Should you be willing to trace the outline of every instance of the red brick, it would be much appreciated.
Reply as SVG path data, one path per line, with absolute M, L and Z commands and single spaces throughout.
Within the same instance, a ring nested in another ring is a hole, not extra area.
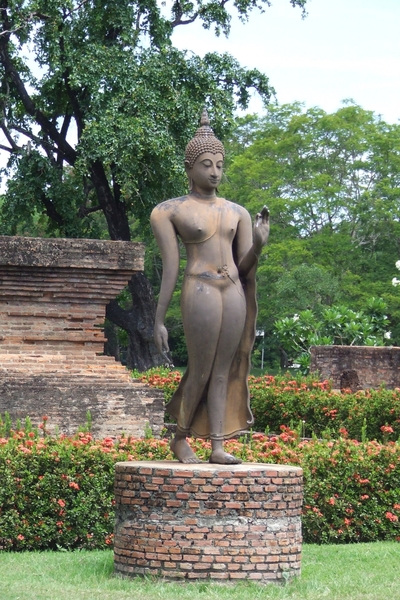
M 229 577 L 228 573 L 216 572 L 210 572 L 208 575 L 210 579 L 221 580 L 225 580 L 229 578 Z
M 183 561 L 196 563 L 200 561 L 200 559 L 199 555 L 183 554 Z
M 217 571 L 224 571 L 227 569 L 227 565 L 222 563 L 217 563 L 216 561 L 213 565 L 212 563 L 212 570 Z
M 230 493 L 235 491 L 235 486 L 231 485 L 224 485 L 221 487 L 221 491 L 224 493 Z
M 164 483 L 164 478 L 162 477 L 154 477 L 154 475 L 151 479 L 151 482 L 154 484 L 160 485 Z
M 194 564 L 193 565 L 193 570 L 196 571 L 209 571 L 210 567 L 210 565 L 209 563 L 199 562 Z
M 169 485 L 165 484 L 160 488 L 165 492 L 176 492 L 180 489 L 179 488 L 177 485 Z

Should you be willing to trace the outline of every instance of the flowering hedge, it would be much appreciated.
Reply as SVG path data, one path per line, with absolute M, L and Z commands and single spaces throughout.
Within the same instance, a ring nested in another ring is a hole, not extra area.
M 140 372 L 135 370 L 132 373 L 133 377 L 153 387 L 163 390 L 166 403 L 168 402 L 177 388 L 182 376 L 181 372 L 176 370 L 172 370 L 167 367 L 156 367 L 144 372 Z
M 360 440 L 375 439 L 382 441 L 400 439 L 400 389 L 390 390 L 385 389 L 360 391 L 356 393 L 347 392 L 343 393 L 333 391 L 329 381 L 321 382 L 312 377 L 272 376 L 267 375 L 260 377 L 250 376 L 249 383 L 252 410 L 255 418 L 254 431 L 277 432 L 282 424 L 298 429 L 301 437 L 322 436 L 324 432 L 337 436 L 343 432 L 348 434 L 351 438 Z M 164 390 L 167 401 L 179 383 L 181 376 L 179 372 L 166 369 L 153 369 L 137 376 L 150 385 Z
M 0 437 L 0 550 L 9 549 L 17 550 L 24 549 L 36 550 L 66 548 L 100 548 L 112 545 L 114 523 L 113 492 L 114 465 L 116 461 L 162 459 L 169 455 L 168 442 L 164 440 L 151 441 L 107 438 L 96 440 L 87 432 L 80 432 L 73 437 L 51 437 L 46 435 L 44 420 L 44 433 L 26 428 L 10 432 L 10 437 Z
M 87 432 L 80 432 L 72 437 L 48 437 L 43 422 L 42 431 L 28 427 L 9 432 L 9 437 L 0 437 L 0 550 L 30 550 L 86 548 L 104 548 L 112 545 L 114 520 L 113 499 L 114 463 L 125 460 L 163 460 L 172 458 L 167 440 L 121 438 L 96 440 Z M 246 461 L 300 465 L 304 471 L 304 500 L 303 533 L 305 541 L 315 543 L 387 540 L 400 540 L 400 443 L 359 442 L 345 438 L 302 441 L 296 432 L 282 425 L 280 435 L 270 436 L 259 433 L 226 442 L 226 449 Z M 210 453 L 210 442 L 201 440 L 191 440 L 192 448 L 206 461 Z
M 325 432 L 338 436 L 344 429 L 351 438 L 360 440 L 373 439 L 382 441 L 400 439 L 400 389 L 390 390 L 383 389 L 359 391 L 352 394 L 350 390 L 343 393 L 332 390 L 330 381 L 320 382 L 310 377 L 294 379 L 289 376 L 283 377 L 263 376 L 265 377 L 250 377 L 251 403 L 255 418 L 255 429 L 263 431 L 268 430 L 276 431 L 281 424 L 298 426 L 304 437 L 313 435 L 320 436 Z

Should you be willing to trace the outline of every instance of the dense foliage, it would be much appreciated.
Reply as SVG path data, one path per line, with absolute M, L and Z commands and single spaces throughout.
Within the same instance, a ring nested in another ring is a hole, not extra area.
M 224 196 L 245 205 L 253 216 L 264 203 L 271 209 L 271 233 L 269 243 L 258 269 L 259 312 L 257 328 L 265 331 L 265 355 L 270 364 L 275 363 L 280 341 L 275 334 L 274 325 L 277 319 L 290 318 L 302 311 L 311 310 L 317 319 L 324 309 L 339 306 L 357 312 L 366 310 L 370 298 L 382 298 L 388 308 L 386 314 L 391 325 L 392 343 L 397 344 L 400 339 L 400 298 L 391 285 L 394 264 L 397 259 L 400 235 L 400 125 L 386 123 L 377 115 L 349 102 L 331 115 L 317 107 L 306 110 L 300 103 L 280 106 L 269 106 L 265 116 L 248 116 L 240 120 L 227 146 L 228 154 L 225 184 L 220 188 Z
M 0 550 L 41 550 L 45 549 L 104 548 L 112 545 L 114 521 L 113 498 L 114 463 L 123 460 L 172 459 L 167 440 L 144 439 L 136 440 L 125 437 L 96 440 L 87 432 L 81 432 L 73 437 L 48 437 L 29 426 L 15 431 L 8 431 L 10 437 L 0 437 Z M 301 465 L 304 471 L 303 535 L 306 542 L 323 543 L 339 543 L 359 541 L 400 540 L 400 447 L 399 443 L 359 442 L 345 438 L 300 441 L 298 434 L 282 425 L 280 435 L 270 436 L 261 433 L 226 442 L 227 450 L 249 462 Z M 191 444 L 200 457 L 206 460 L 210 453 L 210 442 L 191 439 Z
M 5 193 L 0 199 L 0 234 L 66 237 L 90 237 L 129 240 L 138 233 L 143 242 L 149 234 L 149 215 L 153 206 L 164 199 L 182 194 L 186 189 L 183 165 L 184 148 L 196 128 L 202 107 L 208 106 L 217 133 L 223 138 L 231 128 L 235 107 L 246 107 L 252 91 L 257 91 L 266 103 L 273 92 L 267 77 L 256 69 L 245 69 L 229 54 L 207 53 L 202 57 L 174 48 L 171 41 L 173 30 L 197 20 L 217 33 L 229 34 L 231 11 L 245 20 L 251 11 L 270 4 L 268 0 L 252 0 L 173 2 L 170 6 L 150 0 L 52 0 L 3 0 L 0 4 L 0 128 L 3 140 L 0 149 L 10 157 L 3 174 L 8 178 Z M 133 288 L 141 291 L 123 308 L 115 303 L 106 316 L 116 325 L 124 327 L 129 336 L 129 366 L 145 369 L 160 362 L 152 340 L 155 306 L 150 285 L 139 285 L 135 278 Z M 304 7 L 306 0 L 290 0 L 293 7 Z
M 197 20 L 218 33 L 228 34 L 231 12 L 238 12 L 244 20 L 251 11 L 269 3 L 252 1 L 175 3 L 168 8 L 156 2 L 72 0 L 8 0 L 1 3 L 0 23 L 1 125 L 5 143 L 0 147 L 11 155 L 8 169 L 9 181 L 1 210 L 5 218 L 1 229 L 6 233 L 40 231 L 47 235 L 80 237 L 104 235 L 104 227 L 112 239 L 130 239 L 130 216 L 147 221 L 151 208 L 156 202 L 178 193 L 183 184 L 182 150 L 196 127 L 202 105 L 206 103 L 214 117 L 216 129 L 221 136 L 230 128 L 235 106 L 246 106 L 252 89 L 256 89 L 266 101 L 271 93 L 267 77 L 258 71 L 242 68 L 232 56 L 209 53 L 202 58 L 173 48 L 171 41 L 173 30 Z M 306 0 L 290 0 L 293 6 L 303 7 Z
M 298 376 L 294 377 L 290 373 L 280 376 L 249 376 L 249 383 L 251 406 L 255 420 L 253 430 L 259 432 L 279 432 L 282 425 L 296 429 L 301 437 L 307 437 L 327 435 L 337 437 L 345 435 L 359 441 L 374 440 L 384 441 L 400 439 L 400 389 L 390 390 L 383 389 L 341 393 L 333 390 L 330 381 L 321 382 L 313 376 L 304 377 Z M 164 391 L 166 400 L 170 399 L 181 378 L 181 372 L 162 369 L 152 369 L 145 373 L 135 373 L 141 380 Z

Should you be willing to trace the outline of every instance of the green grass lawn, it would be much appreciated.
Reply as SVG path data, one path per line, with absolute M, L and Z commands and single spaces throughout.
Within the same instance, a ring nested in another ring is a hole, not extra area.
M 294 581 L 283 586 L 259 584 L 255 583 L 223 584 L 203 582 L 199 583 L 171 583 L 160 580 L 137 578 L 129 580 L 113 576 L 113 556 L 111 551 L 83 551 L 50 553 L 0 553 L 0 600 L 120 600 L 125 599 L 136 600 L 266 600 L 270 599 L 317 600 L 400 600 L 400 544 L 393 542 L 377 542 L 368 544 L 329 546 L 304 545 L 303 550 L 302 575 Z

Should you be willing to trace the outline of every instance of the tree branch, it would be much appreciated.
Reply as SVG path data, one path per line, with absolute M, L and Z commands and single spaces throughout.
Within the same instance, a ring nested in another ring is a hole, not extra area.
M 43 147 L 47 154 L 46 148 L 52 152 L 56 154 L 58 150 L 56 146 L 52 145 L 49 141 L 34 135 L 33 133 L 17 125 L 12 125 L 12 129 L 23 135 L 29 139 L 33 141 L 39 146 Z
M 82 205 L 82 206 L 79 207 L 78 212 L 78 216 L 81 218 L 83 218 L 89 215 L 90 214 L 101 210 L 101 206 L 99 205 L 98 205 L 94 207 L 87 207 Z
M 16 143 L 12 137 L 10 132 L 6 124 L 4 119 L 1 119 L 0 124 L 1 129 L 3 132 L 5 136 L 11 147 L 9 150 L 11 152 L 17 152 L 21 149 L 20 148 Z
M 72 9 L 67 13 L 64 15 L 64 19 L 68 18 L 70 16 L 75 12 L 79 10 L 84 4 L 88 2 L 88 0 L 82 0 L 76 7 Z
M 111 173 L 112 177 L 112 181 L 113 191 L 114 197 L 117 202 L 121 202 L 121 188 L 117 180 L 117 173 L 118 171 L 117 166 L 113 161 L 110 166 Z
M 0 149 L 9 152 L 11 154 L 15 153 L 17 151 L 23 149 L 19 147 L 18 146 L 16 151 L 15 149 L 9 147 L 3 146 L 1 143 L 0 145 Z
M 37 11 L 31 12 L 25 17 L 20 25 L 12 29 L 12 28 L 7 29 L 0 32 L 0 37 L 6 35 L 10 35 L 15 33 L 19 31 L 32 21 L 36 20 L 47 21 L 51 20 L 51 16 Z M 68 12 L 64 14 L 64 19 L 68 18 L 75 12 L 79 10 L 89 0 L 82 0 L 82 2 Z
M 186 19 L 182 19 L 185 11 L 182 7 L 180 0 L 177 0 L 173 6 L 173 10 L 175 15 L 175 19 L 169 22 L 172 28 L 181 25 L 185 25 L 193 23 L 200 15 L 200 10 L 193 14 L 193 16 Z M 218 3 L 221 8 L 224 8 L 225 6 L 230 0 L 221 0 Z M 244 16 L 239 13 L 239 18 Z M 218 23 L 216 23 L 216 26 L 221 25 Z
M 80 106 L 77 95 L 72 89 L 69 82 L 69 77 L 71 70 L 69 67 L 65 67 L 62 75 L 67 94 L 71 103 L 75 118 L 77 126 L 77 131 L 78 139 L 80 139 L 82 132 L 84 128 L 84 118 Z M 64 36 L 60 35 L 59 45 L 61 53 L 61 61 L 64 62 L 65 53 Z
M 69 128 L 71 121 L 72 115 L 68 114 L 64 116 L 64 118 L 60 133 L 65 140 L 69 129 Z M 57 165 L 61 167 L 63 162 L 63 157 L 61 153 L 57 153 Z
M 35 18 L 39 19 L 40 20 L 50 20 L 51 17 L 42 13 L 36 12 L 30 12 L 24 19 L 22 23 L 18 26 L 13 29 L 7 29 L 0 32 L 0 37 L 3 36 L 8 35 L 8 36 L 17 32 L 24 28 L 29 22 L 35 20 Z
M 114 198 L 102 163 L 98 159 L 90 165 L 90 176 L 100 203 L 101 208 L 106 218 L 111 240 L 121 240 L 130 241 L 130 234 L 129 225 L 126 216 L 126 208 L 123 202 L 118 201 Z
M 10 34 L 0 37 L 0 60 L 5 70 L 5 72 L 13 83 L 27 113 L 34 117 L 43 130 L 58 147 L 58 151 L 62 153 L 69 164 L 73 165 L 76 160 L 76 152 L 61 135 L 53 123 L 46 117 L 42 111 L 38 109 L 29 94 L 13 63 L 8 51 L 8 46 Z M 5 26 L 10 23 L 4 9 L 1 17 Z
M 64 226 L 65 222 L 64 218 L 59 214 L 54 205 L 51 201 L 47 198 L 45 193 L 42 193 L 40 198 L 45 208 L 47 214 L 49 218 L 56 222 L 59 226 Z

